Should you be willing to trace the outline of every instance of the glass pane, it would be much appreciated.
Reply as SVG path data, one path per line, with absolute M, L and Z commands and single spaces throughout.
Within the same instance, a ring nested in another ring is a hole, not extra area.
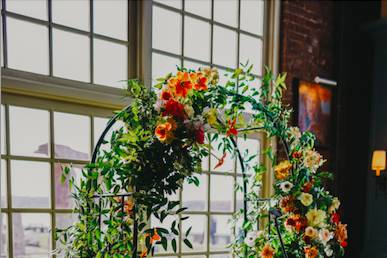
M 250 157 L 254 155 L 256 156 L 249 162 L 250 166 L 251 167 L 246 167 L 245 170 L 248 174 L 253 172 L 253 167 L 257 164 L 259 160 L 260 144 L 259 140 L 257 139 L 246 138 L 246 141 L 244 138 L 240 137 L 239 139 L 238 137 L 238 148 L 243 157 Z M 237 162 L 237 172 L 242 172 L 239 160 Z
M 94 146 L 96 145 L 98 141 L 106 127 L 109 120 L 108 118 L 94 117 Z M 108 142 L 111 138 L 112 132 L 118 130 L 124 126 L 123 122 L 119 121 L 116 121 L 107 133 L 104 138 L 104 141 Z M 111 146 L 107 143 L 100 145 L 99 151 L 105 150 L 109 150 Z
M 191 211 L 205 211 L 207 208 L 207 191 L 208 187 L 207 180 L 208 176 L 207 174 L 203 174 L 197 176 L 200 182 L 200 184 L 198 187 L 193 184 L 189 184 L 186 180 L 183 187 L 182 196 L 182 203 L 183 207 L 187 207 Z
M 72 225 L 73 225 L 73 223 L 77 221 L 77 214 L 73 213 L 56 213 L 55 218 L 56 216 L 56 228 L 60 229 L 64 229 Z
M 197 15 L 205 17 L 210 19 L 211 17 L 211 0 L 185 0 L 185 10 L 188 12 L 193 13 Z
M 174 220 L 178 219 L 177 218 L 176 216 L 167 216 L 163 222 L 164 223 L 160 223 L 160 221 L 156 218 L 153 216 L 151 216 L 151 227 L 159 227 L 167 229 L 169 231 Z M 160 245 L 156 245 L 155 248 L 155 253 L 173 253 L 173 251 L 172 247 L 170 243 L 172 239 L 176 237 L 173 233 L 170 233 L 167 237 L 169 244 L 168 242 L 168 247 L 166 252 L 163 247 Z M 178 239 L 176 239 L 177 243 L 177 250 L 179 250 L 179 243 Z M 178 220 L 176 223 L 177 226 L 178 222 Z
M 155 53 L 153 53 L 152 56 L 152 79 L 153 83 L 156 83 L 156 79 L 161 77 L 165 77 L 168 73 L 176 71 L 176 67 L 181 65 L 180 64 L 180 59 L 163 55 Z
M 262 35 L 263 33 L 264 8 L 264 1 L 260 0 L 250 1 L 252 0 L 241 0 L 241 15 L 240 19 L 241 24 L 240 25 L 241 29 L 255 34 Z
M 64 113 L 56 112 L 54 114 L 55 155 L 55 157 L 60 158 L 72 159 L 79 160 L 88 160 L 89 158 L 91 145 L 90 140 L 90 118 L 86 116 Z
M 230 254 L 217 254 L 215 255 L 211 255 L 208 257 L 213 258 L 230 258 L 234 257 Z
M 229 212 L 233 211 L 234 193 L 234 179 L 232 176 L 216 175 L 211 175 L 210 196 L 211 204 L 210 202 L 211 211 Z
M 175 12 L 171 11 L 159 7 L 153 6 L 153 29 L 152 44 L 154 48 L 177 54 L 181 54 L 181 48 L 182 22 L 181 15 Z
M 82 173 L 81 175 L 83 165 L 69 164 L 65 164 L 55 163 L 54 168 L 55 183 L 54 187 L 55 191 L 55 202 L 56 208 L 70 209 L 74 207 L 74 201 L 71 195 L 72 189 L 70 189 L 69 182 L 70 178 L 74 177 L 74 184 L 79 185 L 80 177 L 81 179 Z M 62 173 L 63 175 L 63 170 L 65 166 L 71 168 L 70 174 L 67 180 L 62 184 L 61 179 Z
M 217 139 L 211 143 L 212 148 L 211 151 L 211 166 L 210 170 L 213 171 L 234 172 L 235 166 L 235 160 L 230 153 L 226 153 L 226 157 L 224 159 L 224 163 L 219 167 L 215 169 L 216 166 L 219 162 L 223 155 L 222 148 L 223 150 L 223 145 L 222 146 L 219 151 L 218 148 L 219 144 L 224 144 L 223 143 L 221 139 Z
M 187 258 L 206 258 L 206 256 L 204 255 L 184 255 L 180 257 Z
M 45 162 L 25 161 L 11 161 L 11 172 L 12 206 L 15 208 L 46 208 L 50 207 L 50 164 Z
M 243 205 L 244 200 L 243 185 L 243 178 L 240 176 L 237 177 L 237 182 L 238 186 L 243 187 L 239 189 L 241 190 L 236 191 L 236 210 L 239 210 L 244 208 L 244 203 Z
M 6 139 L 5 134 L 6 134 L 5 130 L 6 130 L 5 110 L 5 106 L 3 105 L 1 105 L 1 154 L 5 154 L 6 152 Z
M 15 69 L 47 75 L 49 71 L 48 42 L 48 27 L 11 18 L 7 18 L 7 30 L 8 62 L 8 66 Z M 26 39 L 28 39 L 28 44 L 26 44 Z
M 188 219 L 183 221 L 182 222 L 182 227 L 183 235 L 191 226 L 192 228 L 188 237 L 189 241 L 193 244 L 193 249 L 187 247 L 183 242 L 182 247 L 183 252 L 190 252 L 195 251 L 193 252 L 206 251 L 207 249 L 207 216 L 205 215 L 190 215 Z
M 1 160 L 1 179 L 0 177 L 1 183 L 1 207 L 7 207 L 7 171 L 6 162 L 5 160 Z
M 252 72 L 253 73 L 259 75 L 263 74 L 262 73 L 262 41 L 258 38 L 253 37 L 246 35 L 242 33 L 241 35 L 240 33 L 240 63 L 245 63 L 249 60 L 249 63 L 254 65 Z
M 114 1 L 98 0 L 93 1 L 94 5 L 94 33 L 100 34 L 127 41 L 128 39 L 128 1 Z
M 184 34 L 185 40 L 184 52 L 185 56 L 193 58 L 204 61 L 210 61 L 210 47 L 211 27 L 208 22 L 204 22 L 200 20 L 188 17 L 185 17 L 185 30 Z
M 214 20 L 234 27 L 237 27 L 238 23 L 238 0 L 214 0 Z
M 0 256 L 1 258 L 5 258 L 8 257 L 8 222 L 7 215 L 4 213 L 2 213 L 0 223 L 1 223 L 0 228 L 0 240 L 1 238 L 0 245 Z
M 176 8 L 181 9 L 182 3 L 181 5 L 181 0 L 154 0 L 154 2 L 156 2 L 166 5 Z
M 9 109 L 10 135 L 10 142 L 11 154 L 18 155 L 48 157 L 50 153 L 49 142 L 49 112 L 45 110 L 34 109 L 14 106 L 10 106 Z
M 39 213 L 12 213 L 13 225 L 13 247 L 14 257 L 17 258 L 35 257 L 37 258 L 50 257 L 50 238 L 51 220 L 49 214 Z
M 6 5 L 7 11 L 9 11 L 28 16 L 44 20 L 47 20 L 47 1 L 45 0 L 39 0 L 35 1 L 27 0 L 7 0 Z
M 213 215 L 212 217 L 211 215 L 210 226 L 210 251 L 214 251 L 227 250 L 226 246 L 231 242 L 231 233 L 230 226 L 228 222 L 231 218 L 231 216 L 227 215 Z
M 90 42 L 88 36 L 81 35 L 61 30 L 53 29 L 53 72 L 54 76 L 71 79 L 88 82 L 90 82 Z
M 52 3 L 52 18 L 54 23 L 56 23 L 84 30 L 89 31 L 90 11 L 90 1 L 84 0 L 73 1 L 53 0 Z
M 214 63 L 231 68 L 235 68 L 237 64 L 237 33 L 231 30 L 223 28 L 218 26 L 214 26 L 214 43 L 213 41 L 214 46 L 213 53 Z
M 200 63 L 184 60 L 183 64 L 184 68 L 190 69 L 197 70 L 200 68 L 204 67 L 208 67 L 209 66 Z
M 94 39 L 94 82 L 101 85 L 104 85 L 121 88 L 126 84 L 121 80 L 127 80 L 128 76 L 128 50 L 127 46 L 109 42 L 104 40 Z

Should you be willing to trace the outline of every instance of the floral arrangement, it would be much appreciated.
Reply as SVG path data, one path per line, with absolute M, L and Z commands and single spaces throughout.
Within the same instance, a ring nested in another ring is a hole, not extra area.
M 282 106 L 281 99 L 285 76 L 280 74 L 276 79 L 270 71 L 266 71 L 260 88 L 249 87 L 257 79 L 251 72 L 252 66 L 247 64 L 227 74 L 229 81 L 224 85 L 217 84 L 219 76 L 216 69 L 207 68 L 196 70 L 180 69 L 175 73 L 159 79 L 153 90 L 149 90 L 137 80 L 129 80 L 127 91 L 132 101 L 129 107 L 116 114 L 123 126 L 113 131 L 108 143 L 110 148 L 100 152 L 96 161 L 85 166 L 80 183 L 75 184 L 69 168 L 65 168 L 63 180 L 69 180 L 76 206 L 75 211 L 78 215 L 78 221 L 73 225 L 58 232 L 58 239 L 62 246 L 58 251 L 68 257 L 130 257 L 134 248 L 133 230 L 138 231 L 140 257 L 146 257 L 152 255 L 157 245 L 167 250 L 169 245 L 176 253 L 177 239 L 181 235 L 185 245 L 193 248 L 188 238 L 191 228 L 181 233 L 181 221 L 189 218 L 181 214 L 186 208 L 178 201 L 169 200 L 169 196 L 181 188 L 185 180 L 196 185 L 200 183 L 195 174 L 201 173 L 201 159 L 211 154 L 211 143 L 220 139 L 218 147 L 222 154 L 214 168 L 222 166 L 227 155 L 238 157 L 243 168 L 256 171 L 249 181 L 249 189 L 244 198 L 251 203 L 249 211 L 240 210 L 234 215 L 236 221 L 244 214 L 248 216 L 243 225 L 244 233 L 238 234 L 230 246 L 238 257 L 281 257 L 278 238 L 268 232 L 253 230 L 264 216 L 264 207 L 259 203 L 262 174 L 267 170 L 261 164 L 251 164 L 254 155 L 239 152 L 235 139 L 256 131 L 265 131 L 268 137 L 277 137 L 289 145 L 289 160 L 279 163 L 275 168 L 276 179 L 274 200 L 278 200 L 275 205 L 283 210 L 282 228 L 287 250 L 298 257 L 316 257 L 325 253 L 337 256 L 346 244 L 346 226 L 340 223 L 337 211 L 339 204 L 338 200 L 331 197 L 321 186 L 321 181 L 326 174 L 317 171 L 323 160 L 313 149 L 313 136 L 308 133 L 302 133 L 287 126 L 289 111 Z M 151 215 L 162 223 L 168 216 L 174 219 L 169 228 L 147 224 Z M 246 116 L 246 105 L 251 105 L 252 113 Z M 276 162 L 270 149 L 266 153 Z M 134 220 L 139 225 L 137 229 L 133 229 Z M 102 194 L 108 198 L 95 199 Z

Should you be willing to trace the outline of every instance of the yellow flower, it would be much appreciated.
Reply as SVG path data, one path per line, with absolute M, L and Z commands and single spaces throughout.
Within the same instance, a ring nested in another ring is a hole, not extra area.
M 312 239 L 316 237 L 318 232 L 317 231 L 317 230 L 310 226 L 308 226 L 305 230 L 305 235 L 311 238 Z
M 314 208 L 314 209 L 309 210 L 306 215 L 307 220 L 309 225 L 311 226 L 318 227 L 322 227 L 326 218 L 326 213 L 325 211 Z
M 329 213 L 333 213 L 334 212 L 339 208 L 341 203 L 340 202 L 338 198 L 336 197 L 335 196 L 332 200 L 332 203 L 328 210 Z
M 276 166 L 275 166 L 274 170 L 276 179 L 280 180 L 284 180 L 285 179 L 289 176 L 289 172 L 292 167 L 292 164 L 287 160 L 281 162 Z
M 217 113 L 216 109 L 210 109 L 207 114 L 207 120 L 208 124 L 209 124 L 213 127 L 217 126 L 218 122 L 217 124 Z
M 313 195 L 309 194 L 310 193 L 305 193 L 303 192 L 298 198 L 304 206 L 310 206 L 313 202 Z

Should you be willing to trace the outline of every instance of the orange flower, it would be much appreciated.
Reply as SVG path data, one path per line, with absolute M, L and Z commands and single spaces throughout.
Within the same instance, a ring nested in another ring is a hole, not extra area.
M 173 138 L 173 130 L 175 129 L 176 125 L 173 120 L 170 119 L 170 120 L 164 123 L 157 125 L 155 132 L 156 137 L 162 142 L 164 142 L 169 143 Z
M 124 212 L 130 214 L 132 213 L 134 206 L 133 200 L 129 199 L 125 201 L 124 204 Z
M 316 258 L 318 256 L 318 252 L 317 248 L 313 246 L 314 247 L 309 247 L 311 246 L 307 247 L 304 248 L 305 258 Z
M 294 211 L 295 208 L 294 201 L 295 200 L 293 196 L 285 196 L 280 200 L 279 204 L 283 211 L 286 213 Z
M 340 222 L 337 226 L 335 232 L 335 236 L 338 241 L 338 242 L 343 243 L 341 242 L 346 242 L 347 238 L 348 238 L 347 231 L 347 225 Z
M 208 89 L 207 82 L 207 78 L 205 77 L 199 77 L 199 78 L 195 84 L 194 83 L 194 88 L 199 91 L 204 91 Z
M 264 258 L 272 258 L 274 256 L 275 250 L 271 247 L 269 243 L 266 243 L 264 247 L 261 252 L 261 257 Z
M 231 135 L 237 136 L 238 132 L 236 128 L 235 127 L 236 123 L 236 119 L 232 120 L 234 121 L 228 120 L 228 124 L 229 128 L 226 134 L 227 137 Z
M 151 238 L 151 244 L 153 243 L 161 240 L 161 238 L 157 231 L 156 227 L 154 230 L 154 232 Z
M 146 249 L 144 250 L 143 250 L 140 257 L 143 258 L 145 258 L 147 255 L 147 249 Z
M 226 153 L 224 153 L 222 157 L 219 159 L 218 158 L 218 162 L 217 165 L 213 168 L 216 169 L 223 165 L 224 161 L 225 161 Z
M 192 88 L 193 86 L 188 72 L 184 72 L 180 71 L 177 74 L 177 76 L 170 79 L 169 78 L 168 84 L 170 88 L 174 89 L 174 92 L 176 96 L 180 96 L 184 98 L 186 97 L 188 93 Z
M 277 166 L 275 166 L 274 170 L 276 179 L 281 180 L 282 180 L 286 179 L 289 175 L 289 171 L 291 170 L 292 166 L 292 165 L 288 160 L 280 162 Z

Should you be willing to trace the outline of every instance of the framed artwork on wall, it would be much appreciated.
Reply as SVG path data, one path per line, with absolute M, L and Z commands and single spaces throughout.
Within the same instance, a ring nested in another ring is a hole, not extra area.
M 309 131 L 313 133 L 316 137 L 317 147 L 324 148 L 331 148 L 332 128 L 333 130 L 332 121 L 332 114 L 334 98 L 334 89 L 330 86 L 325 85 L 312 82 L 303 81 L 298 79 L 293 79 L 293 92 L 295 107 L 295 111 L 294 116 L 295 122 L 299 127 L 302 132 Z

